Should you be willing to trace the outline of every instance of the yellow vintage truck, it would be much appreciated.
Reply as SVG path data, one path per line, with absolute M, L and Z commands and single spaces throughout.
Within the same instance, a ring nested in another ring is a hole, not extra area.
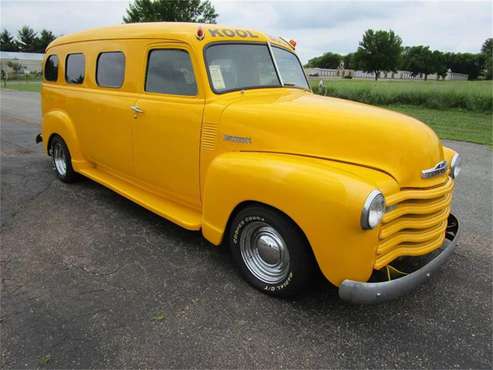
M 404 294 L 431 276 L 454 250 L 459 222 L 450 214 L 454 181 L 460 170 L 460 155 L 444 146 L 429 127 L 413 118 L 383 109 L 312 93 L 301 64 L 295 53 L 295 42 L 248 29 L 191 23 L 147 23 L 95 29 L 60 37 L 50 44 L 46 52 L 42 88 L 42 132 L 37 138 L 51 158 L 56 176 L 64 182 L 72 182 L 82 175 L 102 184 L 157 214 L 189 230 L 198 230 L 214 245 L 228 245 L 242 275 L 253 286 L 271 295 L 286 296 L 298 293 L 307 287 L 313 275 L 319 271 L 338 288 L 341 299 L 359 303 L 381 302 Z

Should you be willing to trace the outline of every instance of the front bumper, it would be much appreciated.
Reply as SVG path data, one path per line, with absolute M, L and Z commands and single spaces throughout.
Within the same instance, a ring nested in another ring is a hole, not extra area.
M 397 298 L 410 292 L 430 277 L 448 258 L 453 252 L 456 246 L 457 239 L 459 232 L 459 224 L 455 216 L 450 213 L 446 234 L 446 238 L 442 247 L 441 253 L 424 266 L 413 272 L 403 277 L 388 281 L 382 282 L 361 282 L 350 280 L 344 280 L 339 287 L 339 297 L 344 300 L 352 303 L 365 304 L 379 303 Z

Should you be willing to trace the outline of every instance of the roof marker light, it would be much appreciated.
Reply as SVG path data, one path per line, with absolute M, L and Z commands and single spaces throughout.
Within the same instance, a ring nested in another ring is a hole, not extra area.
M 199 41 L 203 40 L 205 36 L 205 33 L 202 27 L 203 26 L 199 26 L 197 30 L 196 37 Z
M 291 39 L 290 41 L 289 39 L 289 43 L 293 49 L 295 49 L 297 44 L 295 40 Z

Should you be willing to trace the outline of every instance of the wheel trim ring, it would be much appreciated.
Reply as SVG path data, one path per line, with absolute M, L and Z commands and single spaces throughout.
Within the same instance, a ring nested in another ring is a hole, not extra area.
M 247 224 L 242 230 L 239 241 L 241 256 L 245 265 L 252 274 L 258 279 L 264 283 L 274 285 L 283 282 L 289 274 L 290 267 L 289 258 L 289 252 L 286 243 L 280 234 L 270 225 L 264 222 L 258 221 Z M 259 241 L 261 237 L 268 237 L 278 249 L 279 257 L 275 263 L 270 263 L 262 258 L 259 248 Z
M 61 144 L 62 143 L 56 143 L 54 147 L 53 154 L 54 163 L 57 171 L 61 176 L 65 176 L 67 171 L 66 158 L 65 151 Z

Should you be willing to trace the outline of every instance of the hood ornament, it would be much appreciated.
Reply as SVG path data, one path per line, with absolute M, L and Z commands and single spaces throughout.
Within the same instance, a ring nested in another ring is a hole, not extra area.
M 421 171 L 421 177 L 424 179 L 430 178 L 442 174 L 446 172 L 448 168 L 447 161 L 443 160 L 443 161 L 438 162 L 434 167 L 427 169 Z

